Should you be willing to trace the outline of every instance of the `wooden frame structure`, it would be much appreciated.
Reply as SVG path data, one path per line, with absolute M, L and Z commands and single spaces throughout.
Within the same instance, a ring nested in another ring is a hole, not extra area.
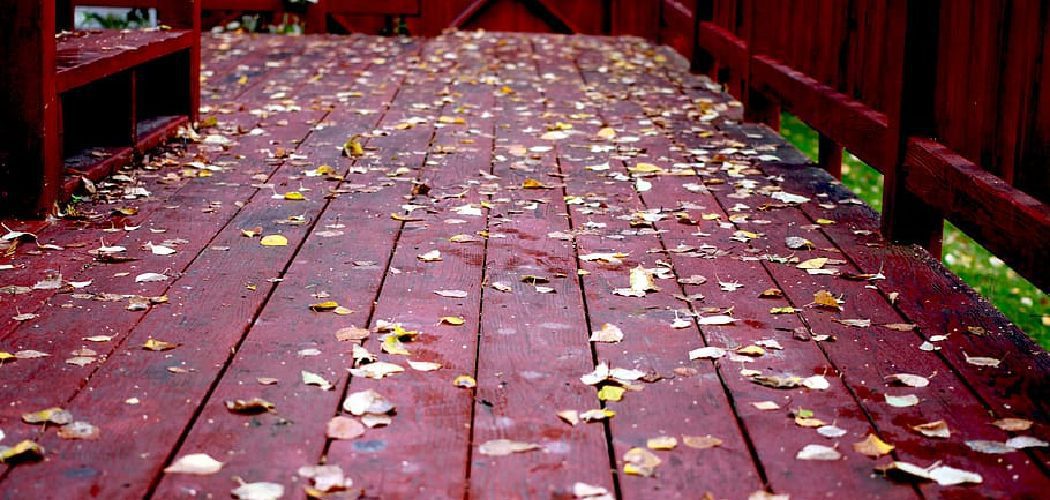
M 885 175 L 883 233 L 891 240 L 921 244 L 939 257 L 943 220 L 950 220 L 1045 291 L 1050 287 L 1050 273 L 1044 256 L 1050 255 L 1050 231 L 1050 91 L 1050 66 L 1036 64 L 1050 55 L 1050 34 L 1045 30 L 1050 6 L 1036 0 L 981 2 L 943 2 L 915 0 L 842 2 L 833 1 L 704 0 L 697 3 L 695 67 L 716 77 L 744 102 L 748 118 L 778 128 L 780 109 L 789 110 L 820 133 L 820 166 L 839 177 L 842 146 Z
M 0 15 L 0 45 L 11 49 L 0 52 L 0 93 L 4 94 L 0 114 L 0 208 L 4 210 L 41 215 L 50 211 L 55 201 L 70 196 L 84 177 L 98 181 L 132 158 L 134 154 L 148 150 L 167 138 L 181 125 L 196 119 L 199 100 L 200 0 L 91 0 L 92 5 L 155 8 L 163 28 L 147 30 L 72 30 L 73 9 L 80 1 L 14 1 Z

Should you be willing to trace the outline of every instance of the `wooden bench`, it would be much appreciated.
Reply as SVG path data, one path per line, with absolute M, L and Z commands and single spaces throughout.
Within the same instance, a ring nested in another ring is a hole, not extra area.
M 42 215 L 52 210 L 55 202 L 69 197 L 85 178 L 96 181 L 173 134 L 178 127 L 196 119 L 199 100 L 200 0 L 91 0 L 92 5 L 157 9 L 160 28 L 135 30 L 72 30 L 73 9 L 80 1 L 18 1 L 0 13 L 0 45 L 13 49 L 0 52 L 0 168 L 0 209 L 4 211 Z

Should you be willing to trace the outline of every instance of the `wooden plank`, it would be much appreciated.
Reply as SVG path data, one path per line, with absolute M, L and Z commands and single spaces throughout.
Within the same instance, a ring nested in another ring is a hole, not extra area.
M 229 194 L 225 186 L 211 186 L 202 190 L 194 180 L 176 184 L 164 182 L 160 177 L 149 179 L 143 187 L 155 195 L 140 201 L 127 203 L 123 208 L 131 208 L 136 212 L 128 217 L 116 212 L 104 220 L 83 222 L 76 219 L 62 220 L 38 234 L 41 242 L 78 249 L 29 255 L 18 252 L 12 262 L 19 267 L 16 272 L 4 272 L 5 285 L 31 286 L 46 277 L 48 270 L 57 270 L 67 281 L 89 281 L 90 269 L 81 269 L 85 262 L 91 263 L 92 257 L 86 251 L 96 248 L 100 239 L 110 246 L 123 245 L 132 249 L 140 247 L 147 241 L 168 239 L 152 235 L 123 231 L 86 234 L 82 231 L 69 230 L 89 228 L 97 231 L 125 227 L 152 226 L 156 229 L 178 227 L 181 222 L 197 217 L 192 212 L 176 210 L 181 203 L 196 210 Z M 203 154 L 221 166 L 239 154 L 256 159 L 261 165 L 272 161 L 267 152 L 271 138 L 268 134 L 243 136 L 238 130 L 264 129 L 269 127 L 267 120 L 260 121 L 261 107 L 251 110 L 242 108 L 239 113 L 225 115 L 222 109 L 216 110 L 220 116 L 218 127 L 227 127 L 239 135 L 239 143 L 232 146 L 244 148 L 239 151 L 217 153 L 196 145 L 191 154 Z M 4 303 L 13 310 L 29 313 L 36 312 L 56 292 L 52 290 L 35 290 L 28 294 L 0 297 L 0 303 Z M 302 76 L 296 64 L 302 60 L 293 57 L 284 67 L 286 72 L 281 78 L 292 84 L 282 90 L 299 88 L 304 82 L 297 82 L 293 79 Z M 264 85 L 243 96 L 246 100 L 263 102 L 278 90 Z M 4 338 L 20 323 L 8 317 L 0 318 L 0 338 Z M 248 184 L 251 175 L 264 172 L 254 170 L 246 172 L 236 171 L 236 179 L 227 179 L 230 185 Z M 156 211 L 168 212 L 158 220 L 151 220 Z M 329 57 L 326 53 L 318 51 L 310 57 Z M 280 114 L 270 118 L 279 127 Z M 106 290 L 101 282 L 94 282 L 98 290 Z M 191 248 L 185 248 L 187 254 L 197 253 Z M 205 244 L 188 237 L 194 243 Z M 180 199 L 181 194 L 189 195 L 184 199 Z M 268 42 L 266 49 L 274 49 Z M 310 98 L 308 92 L 301 97 Z
M 882 288 L 900 293 L 895 304 L 912 323 L 921 325 L 921 332 L 951 333 L 939 352 L 997 416 L 1025 416 L 1042 422 L 1050 417 L 1050 407 L 1046 404 L 1044 379 L 1050 374 L 1050 357 L 1026 335 L 928 254 L 912 246 L 885 245 L 877 236 L 878 217 L 870 208 L 844 201 L 854 199 L 852 193 L 807 170 L 783 169 L 767 166 L 767 170 L 785 177 L 785 189 L 828 193 L 828 208 L 805 206 L 804 210 L 813 221 L 819 218 L 835 220 L 835 224 L 823 228 L 824 233 L 840 248 L 846 249 L 850 260 L 866 273 L 883 273 L 887 278 Z M 967 363 L 964 351 L 971 356 L 979 356 L 1004 357 L 1000 369 L 992 370 Z M 984 333 L 980 335 L 970 333 L 971 328 Z
M 515 91 L 512 98 L 493 109 L 501 116 L 496 132 L 496 159 L 492 170 L 503 188 L 489 221 L 503 220 L 491 228 L 485 265 L 488 283 L 505 282 L 513 291 L 503 293 L 487 287 L 483 295 L 470 476 L 471 494 L 480 498 L 544 497 L 571 493 L 574 483 L 583 482 L 614 491 L 605 432 L 600 424 L 567 425 L 555 413 L 569 409 L 584 411 L 599 406 L 593 389 L 577 379 L 594 368 L 586 327 L 586 314 L 578 281 L 574 250 L 571 243 L 545 237 L 550 233 L 571 229 L 558 201 L 563 193 L 520 189 L 527 178 L 536 178 L 553 185 L 557 180 L 545 174 L 557 171 L 557 145 L 538 138 L 546 128 L 543 100 L 560 97 L 539 92 L 545 85 L 535 66 L 528 37 L 513 34 L 495 55 L 502 60 L 515 62 L 515 66 L 503 65 L 498 77 Z M 479 447 L 493 439 L 509 439 L 539 444 L 547 450 L 502 456 L 481 455 Z M 540 293 L 532 283 L 522 282 L 522 275 L 545 276 L 554 293 Z M 511 154 L 511 146 L 554 146 L 553 151 L 530 153 L 524 157 Z
M 427 207 L 408 214 L 418 222 L 406 222 L 390 261 L 392 272 L 387 274 L 371 322 L 390 321 L 421 333 L 415 341 L 404 343 L 409 356 L 382 353 L 380 335 L 375 335 L 364 345 L 382 361 L 396 363 L 407 370 L 383 381 L 351 376 L 347 393 L 375 390 L 398 406 L 390 426 L 372 429 L 355 441 L 330 440 L 323 461 L 343 466 L 351 473 L 357 487 L 382 498 L 434 497 L 455 498 L 466 496 L 473 398 L 473 390 L 452 384 L 457 376 L 474 374 L 484 269 L 486 217 L 457 215 L 452 208 L 489 200 L 478 182 L 479 172 L 488 172 L 491 166 L 494 88 L 473 82 L 468 78 L 491 62 L 485 51 L 493 42 L 484 40 L 475 51 L 461 47 L 462 37 L 452 36 L 427 42 L 427 55 L 455 53 L 456 58 L 428 68 L 411 85 L 416 94 L 405 103 L 431 102 L 434 114 L 452 122 L 461 118 L 464 123 L 439 124 L 431 142 L 412 149 L 427 152 L 426 167 L 416 174 L 430 189 L 430 198 L 416 197 L 413 202 Z M 437 371 L 418 371 L 407 365 L 407 361 L 440 363 Z M 438 297 L 434 290 L 462 290 L 468 294 L 465 298 Z M 418 256 L 437 249 L 442 260 L 424 263 Z M 476 240 L 459 244 L 449 239 L 456 234 L 472 236 Z M 442 317 L 462 318 L 463 325 L 442 324 Z M 447 102 L 441 103 L 442 86 L 447 84 L 450 92 Z M 400 151 L 405 147 L 395 142 L 391 145 Z M 400 472 L 391 473 L 394 462 Z
M 239 212 L 209 243 L 209 248 L 240 245 L 257 252 L 258 260 L 246 260 L 232 252 L 211 250 L 196 254 L 195 264 L 183 272 L 176 282 L 189 285 L 168 287 L 172 310 L 158 309 L 129 324 L 126 316 L 114 318 L 117 341 L 102 348 L 100 354 L 105 355 L 117 348 L 124 348 L 123 354 L 98 368 L 86 390 L 77 393 L 82 377 L 66 373 L 48 373 L 56 378 L 34 377 L 38 381 L 52 380 L 51 393 L 22 392 L 21 401 L 29 408 L 68 404 L 74 413 L 103 426 L 101 415 L 118 415 L 103 429 L 138 432 L 151 437 L 147 439 L 103 441 L 105 449 L 76 447 L 45 434 L 41 441 L 55 449 L 74 448 L 67 454 L 60 453 L 50 467 L 97 470 L 96 456 L 139 457 L 138 453 L 124 453 L 123 446 L 142 447 L 144 453 L 167 440 L 169 449 L 179 437 L 178 431 L 191 415 L 199 400 L 227 355 L 225 349 L 204 349 L 201 342 L 226 343 L 227 348 L 239 341 L 244 325 L 254 317 L 255 306 L 268 294 L 232 291 L 244 289 L 246 283 L 261 285 L 285 264 L 304 228 L 285 226 L 283 230 L 294 244 L 288 247 L 264 248 L 240 235 L 240 228 L 267 224 L 274 233 L 280 228 L 275 222 L 286 218 L 289 212 L 319 206 L 320 200 L 307 200 L 294 207 L 283 205 L 291 202 L 271 200 L 269 192 L 255 190 L 255 201 Z M 129 486 L 120 481 L 110 482 L 107 474 L 89 475 L 63 486 L 68 492 L 86 488 L 147 488 L 141 481 Z M 107 473 L 141 478 L 144 471 L 158 471 L 167 454 L 148 454 L 150 460 L 125 463 Z M 143 350 L 139 347 L 149 337 L 186 343 L 176 360 Z M 47 471 L 25 467 L 12 471 L 7 477 L 10 491 L 46 485 L 32 477 Z M 302 138 L 325 112 L 312 112 L 315 116 L 288 128 L 295 139 Z M 180 361 L 187 361 L 189 367 L 199 369 L 182 377 L 168 371 L 167 366 L 177 366 Z M 163 424 L 152 426 L 128 426 L 147 413 Z M 148 282 L 140 292 L 147 296 L 163 293 L 164 285 Z M 125 398 L 140 397 L 142 405 L 133 407 L 143 413 L 127 414 Z M 222 325 L 203 338 L 197 330 L 212 324 L 219 317 L 224 318 Z M 65 328 L 76 332 L 83 331 L 81 326 L 67 323 Z M 65 337 L 71 344 L 84 335 L 76 333 Z M 334 51 L 326 50 L 325 59 L 335 58 Z M 131 335 L 120 335 L 133 326 L 137 327 Z M 220 278 L 237 272 L 233 280 Z M 153 391 L 150 384 L 158 384 L 163 387 Z M 72 394 L 62 392 L 61 387 L 67 387 Z M 169 314 L 181 319 L 174 323 Z M 164 426 L 176 425 L 174 432 Z M 70 316 L 55 319 L 70 321 Z M 286 164 L 285 171 L 296 168 Z M 231 300 L 242 304 L 232 307 Z M 11 413 L 17 413 L 14 408 L 6 408 Z M 209 286 L 211 279 L 219 285 Z M 181 311 L 194 312 L 184 316 Z M 96 391 L 95 387 L 110 388 Z
M 916 334 L 875 327 L 878 333 L 843 325 L 839 321 L 849 319 L 869 319 L 873 325 L 901 324 L 906 322 L 879 291 L 863 281 L 852 281 L 825 274 L 810 274 L 794 265 L 763 262 L 793 307 L 803 310 L 806 324 L 813 332 L 831 335 L 838 340 L 820 345 L 834 369 L 858 400 L 884 440 L 896 446 L 893 452 L 898 459 L 924 464 L 937 460 L 983 475 L 986 492 L 1005 490 L 1019 491 L 1039 481 L 1044 474 L 1021 453 L 1004 456 L 984 454 L 961 450 L 958 443 L 921 438 L 908 426 L 943 420 L 953 432 L 972 439 L 1004 440 L 1009 436 L 992 425 L 984 406 L 937 354 L 919 350 L 920 339 Z M 765 256 L 789 251 L 783 242 L 790 236 L 800 236 L 812 242 L 817 251 L 797 251 L 800 260 L 818 257 L 837 258 L 839 251 L 801 211 L 794 208 L 771 209 L 761 215 L 771 223 L 751 226 L 764 235 L 750 242 Z M 929 386 L 921 388 L 898 388 L 884 379 L 895 373 L 914 373 L 929 378 Z M 844 301 L 839 312 L 812 306 L 818 290 L 827 290 Z M 739 189 L 734 192 L 720 191 L 715 194 L 724 208 L 741 203 L 756 204 L 765 200 L 749 201 Z M 917 394 L 919 403 L 906 409 L 890 407 L 885 395 Z M 924 491 L 940 494 L 937 485 L 923 486 Z M 750 180 L 759 181 L 765 178 L 757 171 Z M 847 265 L 840 268 L 842 272 L 859 272 Z M 903 338 L 894 337 L 897 333 L 907 333 Z M 871 353 L 878 353 L 877 359 L 871 359 Z M 807 196 L 815 196 L 813 192 L 802 192 Z M 858 441 L 864 436 L 850 436 Z M 750 198 L 762 195 L 752 192 Z
M 1050 290 L 1050 271 L 1045 258 L 1050 254 L 1050 240 L 1043 238 L 1028 239 L 1035 234 L 1050 234 L 1050 207 L 1019 190 L 1012 187 L 1004 180 L 988 172 L 936 141 L 924 139 L 914 139 L 909 142 L 904 165 L 906 188 L 917 197 L 937 210 L 1022 275 L 1044 290 Z
M 623 252 L 631 255 L 618 264 L 580 261 L 579 268 L 590 273 L 581 277 L 591 332 L 600 329 L 605 322 L 617 326 L 624 332 L 624 341 L 614 344 L 594 343 L 598 359 L 617 368 L 639 369 L 663 379 L 626 393 L 620 402 L 606 402 L 606 406 L 618 413 L 608 424 L 613 437 L 614 457 L 622 470 L 622 457 L 633 447 L 646 447 L 647 439 L 663 436 L 676 438 L 680 444 L 670 452 L 656 452 L 664 462 L 656 470 L 657 479 L 620 474 L 620 493 L 627 498 L 644 498 L 656 495 L 672 497 L 694 497 L 708 492 L 716 497 L 741 498 L 764 488 L 765 478 L 752 461 L 751 444 L 738 426 L 731 396 L 723 389 L 722 370 L 713 363 L 689 361 L 687 352 L 705 344 L 696 326 L 680 331 L 669 326 L 676 317 L 689 317 L 690 307 L 672 296 L 684 293 L 674 278 L 657 282 L 662 289 L 643 298 L 615 296 L 613 289 L 627 287 L 629 270 L 639 264 L 652 269 L 666 259 L 660 235 L 639 233 L 624 218 L 647 207 L 627 182 L 610 180 L 611 175 L 627 175 L 622 161 L 610 158 L 611 153 L 589 154 L 585 144 L 569 145 L 559 156 L 560 172 L 566 175 L 566 195 L 582 197 L 584 205 L 574 205 L 569 211 L 577 245 L 577 257 L 597 252 Z M 593 100 L 587 104 L 596 118 L 578 119 L 572 125 L 587 138 L 595 137 L 601 125 L 612 127 L 622 136 L 643 136 L 652 129 L 641 125 L 644 110 L 634 102 L 615 100 Z M 604 75 L 594 70 L 597 66 L 582 68 L 587 85 L 604 95 L 616 95 L 627 89 L 614 81 L 617 75 Z M 683 445 L 684 436 L 709 436 L 722 440 L 719 448 L 702 450 Z M 603 43 L 592 48 L 597 54 L 639 48 L 629 44 Z M 576 86 L 557 93 L 570 98 L 566 104 L 589 101 Z M 659 149 L 630 161 L 662 162 L 664 151 Z M 610 171 L 591 171 L 584 167 L 608 163 Z M 667 190 L 654 194 L 661 199 L 669 199 Z M 569 108 L 561 111 L 572 116 L 580 111 Z M 648 141 L 640 146 L 651 148 L 654 142 Z M 567 117 L 560 117 L 558 121 L 573 121 Z M 569 81 L 558 87 L 570 87 Z M 590 228 L 605 223 L 604 228 Z
M 767 354 L 739 364 L 724 358 L 716 361 L 739 421 L 753 446 L 753 453 L 772 492 L 806 496 L 832 490 L 856 491 L 871 497 L 912 498 L 916 494 L 910 487 L 897 485 L 871 475 L 871 463 L 851 453 L 846 438 L 831 440 L 797 424 L 791 415 L 801 408 L 812 411 L 815 417 L 843 429 L 856 441 L 873 432 L 879 432 L 840 378 L 838 368 L 815 343 L 797 339 L 797 332 L 811 332 L 800 314 L 771 314 L 771 308 L 793 305 L 783 299 L 757 297 L 764 289 L 779 288 L 759 259 L 759 254 L 739 240 L 741 227 L 732 223 L 740 211 L 736 203 L 724 205 L 719 198 L 733 181 L 716 168 L 702 166 L 710 161 L 710 155 L 729 144 L 712 128 L 697 127 L 689 122 L 674 121 L 664 126 L 681 134 L 675 134 L 676 142 L 647 138 L 641 144 L 657 165 L 669 171 L 675 163 L 697 169 L 703 179 L 711 181 L 709 190 L 689 190 L 683 185 L 698 182 L 694 176 L 659 176 L 649 179 L 653 189 L 640 193 L 650 209 L 685 211 L 698 226 L 671 221 L 657 222 L 656 227 L 667 232 L 661 236 L 667 249 L 713 245 L 697 257 L 672 251 L 666 255 L 679 277 L 705 276 L 705 283 L 684 285 L 684 295 L 702 294 L 704 298 L 693 305 L 704 317 L 726 312 L 737 320 L 731 325 L 701 326 L 705 344 L 731 351 L 774 339 L 783 350 L 768 349 Z M 827 390 L 766 388 L 752 383 L 743 370 L 756 370 L 765 375 L 825 376 L 829 383 Z M 838 446 L 845 460 L 820 463 L 821 474 L 814 474 L 795 455 L 807 445 Z M 648 109 L 666 108 L 669 104 L 652 92 L 644 105 Z M 779 410 L 759 410 L 753 404 L 771 400 L 780 406 Z M 703 221 L 703 214 L 718 215 L 717 220 Z M 730 290 L 721 283 L 742 285 L 741 289 Z M 683 156 L 683 151 L 695 151 L 696 156 Z M 684 203 L 692 208 L 675 210 Z
M 410 105 L 433 95 L 433 89 L 400 88 L 400 78 L 417 78 L 423 71 L 415 70 L 379 85 L 361 99 L 348 102 L 328 116 L 326 129 L 314 133 L 303 147 L 315 167 L 322 164 L 357 167 L 338 188 L 349 191 L 332 200 L 253 326 L 182 442 L 171 456 L 204 452 L 227 462 L 221 474 L 205 477 L 165 474 L 152 495 L 165 498 L 186 490 L 221 491 L 236 484 L 233 477 L 282 483 L 290 493 L 299 487 L 296 471 L 300 466 L 315 464 L 326 448 L 325 426 L 344 393 L 345 368 L 352 365 L 349 343 L 339 342 L 333 332 L 348 325 L 366 329 L 375 315 L 375 301 L 387 274 L 394 245 L 402 234 L 402 223 L 390 218 L 411 191 L 411 177 L 390 179 L 386 174 L 399 167 L 419 170 L 426 160 L 425 152 L 433 134 L 433 124 L 422 124 L 400 132 L 393 127 L 415 113 Z M 358 109 L 374 109 L 381 114 L 380 128 L 391 133 L 367 139 L 368 157 L 352 161 L 343 158 L 339 147 L 353 131 L 369 131 L 375 118 L 357 113 Z M 224 401 L 260 397 L 277 405 L 275 413 L 251 417 L 230 414 Z M 331 299 L 355 311 L 345 316 L 310 312 L 307 305 Z M 302 385 L 301 370 L 319 374 L 335 386 L 333 391 Z M 362 68 L 352 67 L 332 75 L 336 81 L 361 78 Z M 318 332 L 292 343 L 289 332 Z M 405 68 L 400 64 L 372 77 L 381 78 Z M 359 467 L 345 468 L 362 487 Z M 261 386 L 258 377 L 279 379 L 276 385 Z M 303 357 L 298 354 L 303 349 L 318 349 L 318 356 Z M 348 189 L 350 184 L 378 187 L 382 189 Z M 326 462 L 340 465 L 339 458 L 330 452 Z M 359 83 L 362 89 L 372 86 L 371 80 Z M 286 361 L 273 364 L 274 356 L 282 356 Z M 323 186 L 312 191 L 320 194 L 330 189 Z M 355 261 L 375 264 L 354 265 Z

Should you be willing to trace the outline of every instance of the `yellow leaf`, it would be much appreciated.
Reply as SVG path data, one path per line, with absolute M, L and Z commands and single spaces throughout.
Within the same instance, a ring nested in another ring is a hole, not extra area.
M 0 351 L 0 361 L 5 361 L 3 360 L 11 359 L 17 357 L 12 354 L 7 352 Z
M 142 346 L 144 349 L 154 351 L 161 351 L 174 349 L 180 346 L 182 344 L 169 342 L 158 340 L 152 338 L 148 338 L 146 342 Z
M 269 235 L 264 237 L 260 240 L 260 244 L 264 246 L 285 246 L 289 243 L 286 237 L 282 235 Z
M 707 213 L 701 215 L 701 218 L 706 221 L 717 220 L 721 218 L 721 214 L 715 213 Z
M 5 463 L 13 463 L 25 461 L 34 461 L 42 459 L 44 454 L 44 449 L 35 442 L 28 440 L 24 440 L 13 446 L 3 449 L 0 453 L 0 462 Z
M 444 124 L 466 124 L 464 117 L 455 117 L 446 115 L 439 117 L 438 122 Z
M 523 183 L 523 189 L 545 189 L 548 187 L 541 182 L 535 179 L 531 178 L 527 178 Z
M 238 84 L 241 85 L 246 85 L 248 82 L 248 76 L 246 75 L 242 75 L 238 80 Z
M 611 128 L 603 128 L 598 131 L 597 136 L 602 139 L 610 140 L 616 137 L 616 131 Z
M 748 345 L 750 346 L 743 347 L 736 350 L 737 354 L 748 356 L 755 357 L 763 356 L 766 352 L 764 348 L 754 345 Z
M 662 462 L 661 459 L 651 452 L 643 448 L 636 447 L 629 450 L 623 457 L 624 464 L 623 469 L 624 473 L 630 475 L 636 475 L 646 477 L 652 476 L 655 472 L 655 468 Z
M 463 388 L 471 388 L 476 387 L 477 383 L 475 379 L 468 375 L 461 375 L 456 377 L 453 381 L 453 385 Z
M 345 156 L 352 157 L 358 157 L 364 154 L 364 150 L 362 145 L 358 141 L 357 135 L 347 139 L 343 146 L 343 151 Z
M 460 326 L 465 324 L 465 318 L 460 317 L 445 316 L 440 318 L 440 323 L 443 324 L 455 326 Z
M 396 334 L 384 336 L 382 344 L 382 350 L 390 354 L 397 355 L 410 355 L 409 351 L 404 348 L 403 344 Z
M 505 85 L 501 87 L 500 92 L 505 95 L 515 94 L 514 93 L 516 92 L 509 86 Z
M 876 457 L 887 454 L 894 449 L 894 446 L 886 443 L 873 434 L 869 434 L 864 440 L 853 444 L 854 450 L 862 454 L 874 457 Z
M 331 311 L 339 307 L 338 303 L 334 301 L 323 301 L 325 302 L 316 303 L 309 306 L 310 309 L 316 312 L 320 312 Z
M 790 306 L 782 307 L 771 308 L 770 311 L 771 314 L 790 314 L 795 312 L 794 308 Z
M 664 172 L 662 168 L 653 164 L 645 162 L 639 162 L 633 166 L 628 169 L 631 173 L 646 174 L 660 174 Z
M 305 200 L 304 196 L 301 192 L 295 191 L 285 192 L 283 196 L 285 200 Z
M 823 225 L 828 225 L 836 223 L 834 222 L 836 221 L 825 219 L 818 219 L 817 218 L 816 223 Z
M 623 387 L 610 385 L 605 385 L 598 392 L 599 399 L 603 401 L 621 401 L 623 394 L 627 391 Z
M 806 260 L 795 266 L 800 269 L 819 269 L 823 267 L 827 262 L 829 258 L 820 257 Z
M 821 427 L 827 424 L 825 422 L 817 418 L 797 416 L 794 419 L 795 423 L 801 427 Z
M 677 446 L 678 442 L 675 437 L 667 436 L 662 436 L 654 438 L 648 438 L 646 444 L 647 448 L 657 450 L 672 450 Z
M 819 290 L 814 296 L 814 303 L 815 305 L 835 310 L 841 310 L 839 299 L 826 290 Z
M 244 229 L 240 230 L 242 235 L 249 238 L 255 237 L 260 235 L 263 231 L 262 227 L 254 227 L 256 228 Z

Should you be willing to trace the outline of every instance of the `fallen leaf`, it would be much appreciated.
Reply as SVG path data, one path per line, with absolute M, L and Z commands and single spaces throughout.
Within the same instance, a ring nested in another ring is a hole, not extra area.
M 93 440 L 99 438 L 100 433 L 98 427 L 86 422 L 80 421 L 76 421 L 60 427 L 57 433 L 60 438 L 65 439 Z
M 465 319 L 461 317 L 445 316 L 446 317 L 441 317 L 439 323 L 442 324 L 454 326 L 460 326 L 465 324 Z
M 573 426 L 577 425 L 580 421 L 579 414 L 577 410 L 564 410 L 556 412 L 556 414 L 560 419 Z
M 645 448 L 635 447 L 626 452 L 623 456 L 624 465 L 623 470 L 624 474 L 650 477 L 655 473 L 655 469 L 662 461 L 658 456 Z
M 368 329 L 359 327 L 352 326 L 341 328 L 334 333 L 337 340 L 342 341 L 358 342 L 366 340 L 369 337 L 370 333 Z
M 439 369 L 443 366 L 439 363 L 429 362 L 420 362 L 408 360 L 407 362 L 412 369 L 418 371 L 425 372 L 434 371 Z
M 322 302 L 316 303 L 309 305 L 309 309 L 316 312 L 323 312 L 332 311 L 339 307 L 338 303 L 334 301 L 326 301 Z
M 853 447 L 856 452 L 876 458 L 882 455 L 887 454 L 894 449 L 894 446 L 884 442 L 880 438 L 873 434 L 869 434 L 864 440 L 853 444 Z
M 718 326 L 734 324 L 732 323 L 736 320 L 730 316 L 720 315 L 719 316 L 701 317 L 696 319 L 696 323 L 701 326 Z
M 814 296 L 813 303 L 818 306 L 834 310 L 841 310 L 841 305 L 842 301 L 837 298 L 827 290 L 818 290 Z
M 871 327 L 871 319 L 836 319 L 835 321 L 843 325 L 853 327 Z
M 286 237 L 282 235 L 269 235 L 264 237 L 260 241 L 261 245 L 270 247 L 275 246 L 285 246 L 289 243 Z
M 11 447 L 0 446 L 0 462 L 4 463 L 11 464 L 43 460 L 45 451 L 44 448 L 30 440 L 24 440 Z
M 1017 449 L 1020 449 L 1036 447 L 1047 447 L 1050 443 L 1040 439 L 1029 436 L 1017 436 L 1009 439 L 1005 442 L 1006 446 Z
M 1021 418 L 1002 418 L 992 423 L 994 425 L 1005 431 L 1026 431 L 1032 426 L 1033 421 Z
M 602 401 L 620 401 L 623 395 L 626 391 L 626 389 L 622 387 L 613 385 L 604 385 L 598 392 L 598 398 Z
M 937 421 L 914 425 L 910 427 L 917 432 L 927 437 L 947 439 L 951 434 L 949 428 L 944 420 L 939 420 Z
M 927 378 L 913 374 L 903 373 L 897 373 L 885 377 L 888 383 L 902 385 L 911 387 L 920 388 L 928 386 L 930 382 Z
M 168 276 L 160 273 L 148 272 L 146 273 L 142 273 L 136 276 L 135 282 L 157 282 L 169 280 Z
M 677 445 L 678 441 L 675 437 L 667 436 L 659 436 L 661 437 L 649 438 L 646 442 L 646 447 L 655 450 L 663 450 L 665 451 L 674 449 Z
M 385 362 L 377 362 L 364 365 L 360 368 L 350 369 L 350 373 L 355 376 L 374 379 L 378 380 L 390 375 L 403 372 L 404 368 L 396 364 Z
M 964 351 L 963 353 L 967 363 L 977 366 L 986 366 L 996 368 L 1000 366 L 1001 360 L 996 358 L 975 356 L 976 357 L 971 357 Z
M 521 453 L 540 449 L 541 448 L 538 444 L 516 441 L 505 439 L 494 439 L 486 442 L 480 445 L 479 450 L 481 454 L 491 456 L 504 456 L 516 453 Z
M 817 258 L 808 259 L 795 266 L 800 269 L 819 269 L 824 267 L 828 263 L 828 258 L 821 257 Z
M 726 355 L 727 351 L 724 349 L 716 347 L 703 347 L 705 348 L 700 348 L 689 351 L 689 356 L 690 360 L 701 359 L 717 359 Z
M 580 482 L 578 482 L 573 485 L 572 493 L 574 498 L 580 499 L 601 500 L 611 500 L 614 498 L 607 489 L 602 487 Z
M 476 387 L 477 383 L 475 379 L 472 376 L 463 374 L 456 377 L 452 382 L 454 386 L 464 388 L 471 388 Z
M 247 415 L 255 415 L 270 412 L 275 410 L 275 405 L 268 401 L 258 398 L 253 398 L 246 400 L 225 400 L 225 406 L 230 412 Z
M 306 385 L 312 385 L 320 387 L 324 391 L 330 390 L 333 386 L 328 380 L 318 374 L 307 371 L 301 371 L 302 382 Z
M 752 357 L 758 357 L 762 356 L 766 354 L 766 350 L 763 348 L 756 345 L 750 345 L 736 349 L 735 353 L 740 355 Z
M 607 409 L 592 409 L 584 412 L 579 415 L 581 420 L 585 422 L 595 422 L 605 420 L 613 417 L 617 414 L 615 411 Z
M 801 382 L 802 385 L 808 388 L 816 390 L 826 390 L 830 388 L 830 384 L 824 376 L 820 375 L 815 375 L 808 377 L 804 378 Z
M 433 250 L 416 256 L 420 261 L 427 262 L 432 262 L 441 261 L 442 257 L 439 250 Z
M 223 467 L 224 463 L 214 459 L 207 454 L 203 453 L 196 453 L 182 456 L 175 460 L 171 465 L 164 469 L 164 473 L 170 473 L 201 475 L 209 475 L 217 473 Z
M 435 290 L 434 293 L 440 296 L 450 298 L 465 298 L 469 295 L 466 291 L 460 290 Z
M 58 407 L 54 407 L 25 414 L 21 416 L 23 422 L 31 424 L 46 424 L 48 423 L 60 425 L 70 424 L 73 420 L 73 415 L 68 411 Z
M 278 500 L 284 496 L 284 486 L 280 484 L 267 482 L 255 482 L 253 483 L 241 482 L 239 486 L 231 491 L 231 495 L 235 498 L 241 500 Z
M 833 439 L 841 437 L 847 434 L 847 431 L 836 426 L 832 425 L 826 425 L 816 428 L 817 433 L 825 437 Z
M 750 403 L 757 409 L 762 410 L 773 410 L 780 409 L 780 405 L 773 401 L 761 401 L 759 402 L 754 402 Z
M 396 406 L 376 391 L 370 389 L 349 394 L 342 404 L 342 409 L 356 416 L 371 415 L 388 415 L 394 413 Z
M 344 440 L 354 439 L 364 434 L 365 428 L 359 421 L 353 418 L 344 416 L 336 416 L 329 420 L 326 427 L 326 434 L 328 438 Z
M 899 408 L 914 406 L 919 403 L 919 399 L 915 394 L 900 395 L 900 396 L 885 394 L 885 401 L 891 406 Z
M 601 326 L 600 330 L 593 331 L 589 340 L 592 342 L 604 342 L 611 343 L 620 342 L 624 337 L 622 330 L 618 327 L 608 323 L 606 323 Z
M 180 346 L 180 343 L 176 343 L 163 341 L 151 338 L 148 338 L 141 347 L 146 350 L 155 351 L 162 351 L 174 349 Z
M 800 460 L 815 461 L 832 461 L 841 459 L 842 455 L 835 449 L 831 447 L 815 444 L 808 444 L 801 449 L 796 455 L 796 459 Z
M 914 331 L 918 325 L 912 324 L 896 323 L 894 324 L 889 324 L 881 325 L 882 327 L 896 331 L 903 332 Z
M 699 449 L 706 449 L 721 446 L 723 442 L 721 439 L 713 437 L 709 435 L 705 436 L 683 436 L 683 444 L 689 447 Z

